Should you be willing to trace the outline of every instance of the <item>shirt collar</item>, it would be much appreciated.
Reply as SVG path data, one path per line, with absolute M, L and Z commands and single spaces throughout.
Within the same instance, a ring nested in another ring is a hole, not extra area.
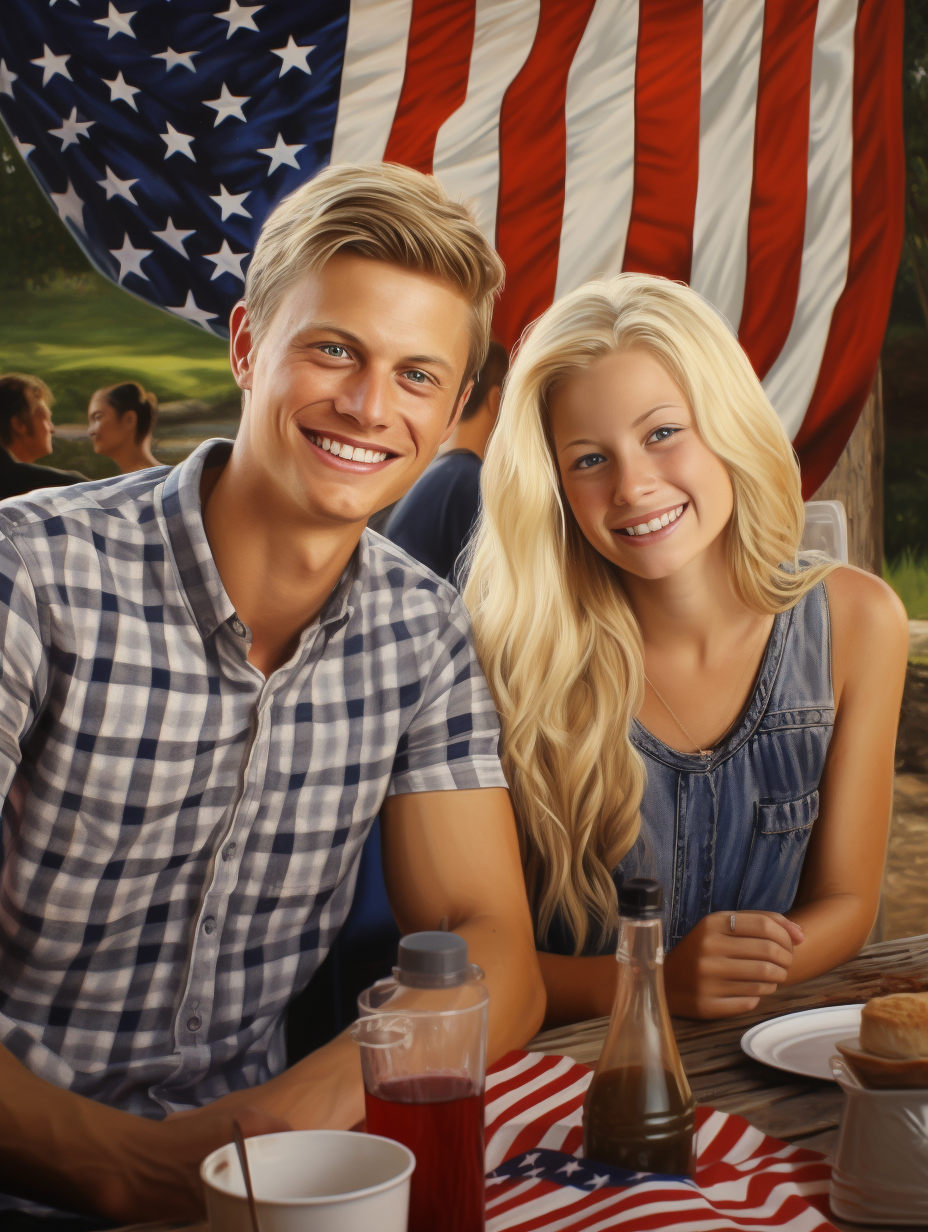
M 233 444 L 232 440 L 210 439 L 198 446 L 185 461 L 173 469 L 164 482 L 161 492 L 159 518 L 174 561 L 176 572 L 201 636 L 208 637 L 222 624 L 234 617 L 236 613 L 223 585 L 210 548 L 203 523 L 200 486 L 203 471 L 207 466 L 222 465 L 228 460 Z M 323 606 L 317 622 L 325 627 L 348 617 L 357 605 L 370 570 L 368 534 L 365 532 L 335 587 Z

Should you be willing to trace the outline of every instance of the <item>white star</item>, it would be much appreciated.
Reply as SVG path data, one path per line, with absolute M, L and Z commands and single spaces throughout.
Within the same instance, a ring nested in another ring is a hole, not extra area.
M 61 219 L 66 223 L 70 221 L 79 231 L 84 232 L 83 215 L 83 202 L 69 180 L 67 190 L 63 193 L 51 193 L 50 196 Z
M 139 93 L 141 89 L 132 87 L 127 82 L 126 84 L 121 69 L 113 81 L 102 79 L 110 90 L 111 102 L 119 100 L 127 102 L 135 111 L 139 110 L 134 100 L 134 94 Z
M 22 142 L 11 134 L 13 142 L 24 161 L 35 148 L 33 144 Z
M 182 230 L 175 227 L 169 216 L 165 229 L 159 232 L 153 231 L 153 236 L 160 239 L 186 258 L 188 255 L 183 245 L 184 240 L 195 233 L 195 230 Z
M 524 1156 L 523 1163 L 519 1166 L 526 1167 L 532 1167 L 536 1162 L 539 1157 L 539 1153 L 532 1153 Z
M 578 1171 L 582 1170 L 583 1165 L 573 1158 L 568 1163 L 557 1170 L 557 1173 L 564 1173 L 569 1177 Z
M 169 312 L 195 323 L 208 332 L 206 321 L 215 318 L 218 314 L 202 310 L 196 304 L 192 292 L 188 291 L 184 306 L 174 307 L 168 307 Z
M 231 215 L 240 214 L 251 219 L 252 215 L 241 204 L 246 197 L 250 195 L 250 191 L 237 195 L 229 193 L 224 186 L 220 184 L 220 195 L 210 197 L 219 207 L 222 212 L 222 220 L 224 221 Z
M 131 28 L 130 21 L 136 15 L 136 11 L 120 13 L 111 1 L 108 5 L 108 14 L 106 18 L 95 19 L 94 24 L 99 24 L 108 28 L 108 41 L 113 38 L 116 34 L 121 33 L 128 35 L 133 38 L 137 37 Z
M 180 64 L 195 74 L 196 70 L 192 62 L 192 57 L 201 53 L 194 51 L 183 53 L 174 51 L 169 47 L 165 52 L 159 53 L 154 53 L 153 58 L 160 58 L 165 61 L 166 71 L 169 71 Z
M 29 62 L 43 68 L 43 79 L 42 83 L 43 89 L 55 75 L 59 74 L 72 81 L 71 75 L 66 66 L 67 61 L 71 58 L 67 53 L 56 57 L 46 43 L 43 56 Z
M 234 117 L 245 122 L 245 118 L 242 108 L 244 104 L 249 101 L 250 96 L 235 96 L 230 93 L 227 86 L 223 82 L 219 99 L 210 101 L 204 100 L 205 105 L 216 110 L 217 114 L 213 124 L 215 128 L 227 118 Z
M 920 65 L 912 71 L 912 76 L 915 84 L 920 84 L 927 74 L 928 76 L 928 70 L 922 65 Z
M 211 280 L 215 280 L 225 274 L 230 274 L 244 283 L 245 277 L 242 268 L 242 261 L 250 254 L 246 251 L 241 253 L 233 253 L 225 239 L 223 239 L 220 250 L 213 254 L 204 254 L 204 258 L 214 264 L 215 269 L 211 276 Z
M 77 120 L 77 107 L 72 107 L 69 119 L 62 119 L 62 125 L 59 129 L 49 130 L 49 134 L 58 138 L 62 141 L 62 151 L 68 148 L 69 144 L 79 144 L 78 140 L 79 136 L 87 137 L 90 126 L 95 122 L 91 121 L 85 122 Z
M 296 69 L 311 76 L 311 70 L 308 64 L 308 55 L 315 50 L 315 46 L 298 46 L 291 34 L 285 47 L 278 49 L 272 49 L 271 53 L 281 58 L 282 62 L 279 74 L 280 78 L 292 69 Z
M 112 255 L 118 260 L 120 267 L 118 283 L 122 283 L 127 275 L 131 273 L 147 279 L 148 277 L 141 268 L 141 261 L 151 254 L 151 250 L 138 249 L 134 248 L 126 233 L 122 248 L 118 250 L 110 250 Z
M 177 153 L 182 154 L 196 163 L 196 159 L 190 149 L 190 144 L 194 138 L 184 134 L 173 128 L 171 124 L 167 121 L 167 131 L 160 136 L 167 146 L 167 151 L 164 156 L 166 159 Z
M 80 0 L 70 0 L 71 3 L 78 7 L 80 6 Z M 49 0 L 49 6 L 53 7 L 57 0 Z
M 138 182 L 137 179 L 120 180 L 107 165 L 104 180 L 96 181 L 106 190 L 106 199 L 109 200 L 115 196 L 120 196 L 134 204 L 138 204 L 131 190 L 131 186 Z
M 8 69 L 4 60 L 0 57 L 0 93 L 5 93 L 14 98 L 12 86 L 13 82 L 18 79 L 18 75 Z
M 241 28 L 257 32 L 257 28 L 254 22 L 254 15 L 265 6 L 261 5 L 247 7 L 238 5 L 237 0 L 230 0 L 230 8 L 224 12 L 214 14 L 218 19 L 227 21 L 229 25 L 226 38 L 230 38 L 235 31 Z
M 598 1189 L 609 1183 L 610 1179 L 608 1175 L 598 1175 L 594 1174 L 593 1180 L 584 1182 L 585 1185 Z
M 305 144 L 288 145 L 283 142 L 282 135 L 278 133 L 275 146 L 271 148 L 260 149 L 256 151 L 270 158 L 270 164 L 268 170 L 268 177 L 281 165 L 285 164 L 299 169 L 299 164 L 296 158 L 296 153 L 305 148 Z

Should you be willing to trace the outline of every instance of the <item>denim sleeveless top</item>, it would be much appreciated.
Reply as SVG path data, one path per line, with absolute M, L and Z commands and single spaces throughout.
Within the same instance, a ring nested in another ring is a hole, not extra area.
M 707 758 L 670 749 L 634 719 L 630 737 L 645 761 L 647 781 L 642 804 L 642 830 L 638 841 L 613 874 L 618 887 L 627 876 L 651 876 L 663 883 L 665 899 L 663 919 L 665 944 L 670 949 L 708 913 L 741 909 L 788 911 L 795 897 L 804 858 L 819 805 L 819 786 L 834 725 L 830 623 L 825 587 L 823 582 L 809 591 L 792 609 L 776 615 L 753 693 L 741 718 Z M 557 918 L 542 949 L 570 954 L 574 946 Z

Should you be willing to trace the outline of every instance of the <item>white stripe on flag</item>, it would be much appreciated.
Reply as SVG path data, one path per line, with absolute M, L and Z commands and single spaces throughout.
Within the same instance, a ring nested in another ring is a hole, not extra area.
M 752 1153 L 756 1151 L 764 1140 L 765 1135 L 753 1126 L 749 1126 L 738 1141 L 723 1158 L 723 1162 L 734 1164 L 747 1160 Z
M 381 160 L 387 145 L 404 79 L 408 40 L 413 0 L 351 0 L 345 55 L 331 159 L 331 164 Z
M 432 168 L 451 197 L 467 201 L 474 210 L 478 224 L 491 242 L 495 244 L 499 186 L 499 132 L 500 112 L 505 92 L 526 61 L 535 38 L 540 12 L 540 0 L 477 0 L 473 49 L 465 101 L 438 130 Z
M 557 1064 L 547 1069 L 503 1095 L 496 1096 L 486 1101 L 486 1121 L 488 1125 L 495 1121 L 508 1109 L 528 1096 L 542 1089 L 545 1085 L 567 1073 L 575 1063 L 568 1057 L 561 1057 Z
M 582 1096 L 589 1085 L 592 1074 L 586 1074 L 580 1080 L 536 1103 L 522 1117 L 518 1116 L 500 1126 L 495 1132 L 487 1145 L 486 1162 L 486 1170 L 491 1171 L 502 1163 L 512 1144 L 521 1131 L 553 1110 Z M 520 1098 L 532 1087 L 530 1083 L 518 1093 Z
M 537 1066 L 541 1059 L 538 1053 L 525 1053 L 514 1063 L 510 1065 L 504 1070 L 494 1072 L 487 1075 L 485 1087 L 488 1092 L 496 1086 L 509 1081 L 520 1074 Z
M 699 174 L 694 223 L 691 287 L 710 300 L 736 329 L 742 313 L 747 263 L 747 238 L 753 173 L 755 121 L 765 0 L 705 0 L 703 13 L 702 74 L 700 110 Z
M 765 379 L 763 385 L 789 436 L 793 439 L 802 424 L 815 385 L 828 336 L 833 310 L 846 282 L 849 255 L 852 189 L 854 42 L 857 7 L 856 0 L 818 0 L 811 75 L 810 138 L 806 219 L 798 300 L 787 342 Z
M 714 1109 L 699 1128 L 696 1135 L 696 1142 L 697 1156 L 701 1156 L 719 1133 L 727 1121 L 727 1114 Z
M 537 1144 L 540 1147 L 555 1150 L 561 1150 L 566 1139 L 572 1129 L 582 1126 L 582 1119 L 583 1109 L 582 1104 L 571 1112 L 559 1118 L 557 1122 L 548 1128 Z M 577 1153 L 580 1158 L 583 1154 L 581 1145 Z
M 631 208 L 634 179 L 635 123 L 635 78 L 638 26 L 638 0 L 597 0 L 569 72 L 565 106 L 566 134 L 565 194 L 555 298 L 563 296 L 594 277 L 611 277 L 621 272 Z

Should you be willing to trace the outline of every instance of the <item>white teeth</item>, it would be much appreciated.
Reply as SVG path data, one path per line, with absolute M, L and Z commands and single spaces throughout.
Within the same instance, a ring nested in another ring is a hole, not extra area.
M 660 518 L 657 517 L 650 520 L 648 524 L 649 528 L 652 532 L 661 529 L 662 525 Z
M 310 434 L 311 443 L 335 456 L 348 460 L 363 462 L 367 464 L 377 464 L 387 459 L 387 453 L 353 446 L 333 440 L 327 437 L 320 437 L 314 434 Z
M 643 523 L 635 526 L 635 531 L 637 535 L 641 535 L 649 533 L 650 529 L 649 525 L 647 523 Z
M 370 450 L 366 450 L 364 454 L 364 458 L 363 460 L 367 463 L 372 463 L 374 460 L 374 453 Z
M 330 447 L 330 451 L 332 455 L 338 457 L 341 453 L 341 444 L 337 441 L 333 441 Z
M 676 520 L 677 515 L 676 511 L 669 511 L 668 518 L 669 522 L 672 522 Z
M 669 524 L 670 518 L 668 513 L 662 514 L 660 519 L 661 525 L 665 527 Z
M 331 442 L 330 438 L 324 437 L 321 442 L 321 446 L 324 450 L 329 451 L 331 446 Z

